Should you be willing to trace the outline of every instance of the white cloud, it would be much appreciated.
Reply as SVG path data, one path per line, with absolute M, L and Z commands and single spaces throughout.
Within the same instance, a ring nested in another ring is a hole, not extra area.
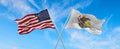
M 64 2 L 62 4 L 61 3 L 52 3 L 52 5 L 51 6 L 47 5 L 47 0 L 44 0 L 42 2 L 44 8 L 48 8 L 51 15 L 52 16 L 53 20 L 56 20 L 57 19 L 57 21 L 56 22 L 58 22 L 65 18 L 65 17 L 68 17 L 70 13 L 71 10 L 71 8 L 75 7 L 74 8 L 83 8 L 89 6 L 92 3 L 92 0 L 86 0 L 85 1 L 83 0 L 81 2 L 79 2 L 72 6 L 67 7 L 71 2 L 68 2 L 69 1 L 64 0 L 60 2 Z M 23 17 L 26 13 L 32 13 L 35 12 L 36 10 L 30 7 L 27 3 L 27 1 L 21 1 L 21 0 L 11 0 L 12 1 L 2 0 L 0 2 L 3 5 L 7 7 L 9 7 L 9 10 L 11 10 L 17 13 L 22 14 Z M 28 0 L 32 5 L 34 5 L 37 9 L 40 9 L 40 7 L 36 4 L 34 0 Z M 66 8 L 65 7 L 66 7 Z M 58 20 L 59 19 L 59 20 Z
M 1 2 L 0 2 L 3 6 L 8 7 L 8 10 L 13 11 L 17 13 L 19 13 L 23 15 L 27 13 L 35 12 L 35 10 L 28 5 L 26 1 L 16 0 L 9 0 L 11 1 L 7 0 L 1 0 Z
M 118 27 L 114 29 L 114 32 L 119 32 L 120 34 L 120 27 Z
M 9 16 L 8 19 L 13 20 L 18 19 L 13 16 Z
M 18 47 L 14 47 L 11 49 L 18 49 Z
M 120 31 L 120 27 L 116 27 L 118 28 L 114 28 L 112 31 L 108 31 L 112 34 L 103 35 L 105 36 L 101 35 L 95 35 L 87 33 L 89 34 L 86 33 L 88 32 L 80 31 L 69 31 L 68 33 L 70 36 L 69 41 L 66 42 L 67 46 L 68 46 L 79 49 L 120 49 L 119 45 L 120 46 L 118 43 L 120 43 L 119 40 L 120 42 L 120 37 L 119 39 L 120 33 L 116 33 L 119 32 L 120 32 L 119 29 Z
M 25 1 L 17 0 L 13 0 L 11 1 L 12 5 L 12 9 L 14 9 L 19 10 L 17 11 L 23 14 L 23 15 L 30 12 L 34 12 L 35 10 L 31 8 L 31 7 L 27 5 Z M 10 6 L 9 5 L 9 7 L 10 7 Z
M 40 6 L 37 5 L 34 0 L 30 0 L 28 1 L 38 9 L 40 9 Z
M 92 4 L 93 0 L 83 0 L 85 1 L 82 0 L 82 2 L 80 2 L 74 5 L 73 7 L 77 9 L 79 8 L 83 9 L 87 7 Z
M 32 13 L 36 12 L 36 10 L 30 7 L 27 3 L 27 1 L 23 0 L 25 1 L 17 0 L 2 0 L 0 1 L 1 5 L 2 5 L 8 8 L 8 10 L 3 13 L 4 15 L 5 16 L 9 19 L 12 20 L 16 19 L 16 16 L 18 18 L 19 17 L 23 17 L 25 14 Z M 34 3 L 32 0 L 30 0 L 31 4 L 32 4 L 36 7 L 38 8 L 39 7 L 35 4 Z M 13 14 L 14 13 L 16 14 Z M 7 14 L 8 15 L 6 15 L 6 14 Z
M 1 13 L 0 16 L 5 17 L 9 19 L 15 21 L 13 20 L 17 19 L 15 16 L 11 15 L 7 15 L 5 14 L 10 12 L 8 11 L 4 13 Z
M 9 1 L 4 0 L 0 0 L 0 3 L 5 6 L 7 6 L 9 3 Z
M 70 13 L 72 8 L 78 9 L 76 8 L 82 8 L 82 9 L 90 5 L 91 5 L 92 1 L 93 0 L 84 0 L 80 1 L 72 6 L 67 7 L 69 3 L 70 4 L 71 4 L 73 3 L 63 0 L 63 3 L 53 3 L 51 7 L 47 8 L 50 10 L 50 13 L 54 12 L 54 15 L 52 16 L 57 16 L 64 17 L 65 16 L 70 14 L 68 13 Z M 68 17 L 69 16 L 67 16 L 67 17 Z
M 43 8 L 47 8 L 47 0 L 42 0 L 42 4 Z

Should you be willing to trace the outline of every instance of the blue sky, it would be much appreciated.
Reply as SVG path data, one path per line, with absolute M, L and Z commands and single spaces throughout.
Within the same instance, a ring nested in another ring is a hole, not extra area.
M 103 30 L 102 34 L 98 35 L 94 34 L 92 34 L 83 29 L 84 30 L 72 29 L 66 29 L 64 30 L 62 35 L 62 39 L 64 42 L 66 49 L 120 49 L 120 37 L 119 39 L 120 33 L 120 21 L 119 23 L 120 15 L 120 5 L 119 0 L 0 0 L 0 49 L 54 49 L 56 43 L 58 39 L 58 34 L 55 29 L 51 29 L 35 30 L 30 33 L 31 34 L 23 35 L 19 35 L 17 31 L 18 27 L 16 21 L 15 23 L 14 19 L 21 18 L 27 14 L 33 13 L 37 13 L 42 10 L 47 8 L 49 11 L 51 17 L 54 23 L 58 29 L 58 31 L 61 31 L 65 24 L 67 19 L 70 15 L 72 7 L 73 8 L 79 10 L 81 13 L 92 14 L 96 16 L 96 17 L 100 19 L 104 19 L 106 20 L 102 27 L 103 29 Z M 61 42 L 59 42 L 57 48 L 58 49 L 64 49 Z

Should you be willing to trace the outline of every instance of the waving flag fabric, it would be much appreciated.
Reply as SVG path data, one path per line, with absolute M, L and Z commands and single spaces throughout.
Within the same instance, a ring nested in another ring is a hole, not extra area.
M 34 29 L 38 29 L 42 30 L 40 29 L 51 28 L 55 28 L 54 24 L 52 22 L 52 20 L 51 20 L 47 9 L 46 9 L 44 10 L 43 10 L 39 13 L 33 14 L 29 14 L 25 16 L 21 19 L 17 19 L 15 20 L 18 24 L 18 30 L 19 34 L 27 34 L 34 30 Z
M 105 20 L 100 20 L 95 17 L 94 15 L 88 14 L 83 14 L 78 11 L 79 10 L 72 9 L 71 17 L 70 18 L 66 26 L 66 28 L 72 28 L 83 29 L 83 28 L 87 30 L 89 32 L 95 34 L 101 34 L 102 30 L 102 25 L 104 21 Z

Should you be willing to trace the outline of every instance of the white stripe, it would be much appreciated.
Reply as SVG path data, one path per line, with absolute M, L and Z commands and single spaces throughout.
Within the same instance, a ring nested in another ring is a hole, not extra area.
M 51 27 L 55 27 L 53 24 Z
M 48 21 L 43 21 L 39 23 L 31 25 L 28 26 L 30 27 L 35 26 L 40 24 L 43 23 L 50 21 L 52 21 L 50 20 L 46 20 Z M 50 23 L 51 23 L 52 22 L 50 22 Z
M 38 18 L 35 18 L 31 19 L 21 24 L 18 25 L 27 25 L 28 22 L 28 24 L 31 23 L 30 21 L 34 22 L 32 21 L 38 22 L 38 20 L 35 20 Z
M 35 18 L 35 16 L 26 16 L 26 17 L 20 20 L 16 21 L 17 22 L 19 23 L 22 22 L 27 19 L 31 18 Z M 36 16 L 36 18 L 37 18 L 37 17 Z
M 51 27 L 55 27 L 53 24 L 52 26 L 50 25 L 45 26 L 47 25 L 43 26 L 40 28 Z
M 49 21 L 53 21 L 51 20 L 45 20 L 38 23 L 43 23 Z
M 54 23 L 45 23 L 41 25 L 40 25 L 34 28 L 40 28 L 45 27 L 42 25 L 49 26 L 47 25 L 52 25 Z
M 27 31 L 23 32 L 22 31 L 24 31 L 24 29 L 20 31 L 17 31 L 20 33 L 21 32 L 23 33 L 20 34 L 24 34 L 29 32 L 33 30 L 35 28 L 31 28 L 28 30 L 27 28 Z
M 40 25 L 40 27 L 44 27 L 44 25 L 47 26 L 51 26 L 53 24 L 51 23 L 47 23 L 43 25 Z
M 41 26 L 37 29 L 42 29 L 46 27 L 54 28 L 56 26 L 52 25 L 53 26 L 49 25 L 44 25 L 46 26 Z
M 17 32 L 20 32 L 24 30 L 24 29 L 20 30 Z
M 25 21 L 24 23 L 29 23 L 29 22 L 37 19 L 37 17 L 33 17 L 35 18 Z M 21 20 L 20 24 L 22 22 Z
M 22 28 L 24 29 L 17 31 L 20 32 L 21 32 L 25 30 L 28 30 L 30 28 Z
M 33 30 L 35 28 L 31 28 L 26 32 L 29 32 Z
M 37 23 L 38 21 L 39 20 L 35 20 L 31 22 L 29 22 L 27 23 L 29 24 L 25 24 L 28 22 L 25 23 L 17 25 L 19 26 L 25 26 L 30 24 L 35 25 L 31 23 Z
M 53 23 L 43 23 L 43 24 L 39 23 L 33 25 L 29 25 L 29 27 L 33 27 L 33 26 L 36 26 L 39 25 L 39 26 L 42 26 L 46 24 L 53 24 Z M 41 24 L 41 25 L 40 24 Z

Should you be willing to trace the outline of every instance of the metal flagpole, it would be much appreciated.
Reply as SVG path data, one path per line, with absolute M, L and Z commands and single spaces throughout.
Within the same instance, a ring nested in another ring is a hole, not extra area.
M 66 23 L 64 25 L 62 29 L 61 32 L 59 33 L 59 37 L 55 47 L 55 49 L 56 49 L 59 41 L 59 40 L 61 40 L 64 46 L 64 44 L 62 40 L 62 33 L 63 33 L 63 31 L 64 31 L 65 27 L 69 21 L 70 18 L 70 14 L 69 14 L 69 17 L 67 19 Z M 66 49 L 65 47 L 64 49 Z M 61 34 L 60 33 L 61 33 Z
M 55 31 L 56 30 L 58 34 L 60 39 L 61 39 L 62 44 L 64 48 L 65 49 L 66 49 L 63 41 L 61 36 L 60 35 L 60 34 L 57 27 L 56 26 L 54 22 L 53 22 L 55 27 Z M 48 8 L 48 7 L 43 4 L 44 5 L 47 10 Z M 57 41 L 56 45 L 59 43 Z M 57 48 L 57 46 L 55 46 L 55 49 Z M 52 20 L 52 19 L 51 18 L 51 20 Z M 59 40 L 58 39 L 58 41 L 59 41 Z
M 61 32 L 58 31 L 58 29 L 55 24 L 53 20 L 53 22 L 55 26 L 55 30 L 56 30 L 59 36 L 58 40 L 56 44 L 55 49 L 56 49 L 59 41 L 60 39 L 64 48 L 65 49 L 66 49 L 66 48 L 62 39 L 62 34 L 65 28 L 65 27 L 67 24 L 69 20 L 70 16 L 70 13 L 69 16 L 67 19 L 66 23 L 64 25 L 64 27 L 63 27 Z M 45 8 L 49 9 L 48 8 L 48 7 L 45 6 Z M 52 19 L 51 18 L 51 20 L 52 20 Z
M 64 48 L 65 49 L 66 49 L 63 41 L 61 35 L 60 37 L 60 32 L 59 32 L 57 27 L 54 22 L 53 20 L 53 22 L 55 27 L 55 31 L 56 30 L 58 34 L 60 39 L 61 39 L 62 44 Z M 58 48 L 57 47 L 58 42 L 57 41 L 55 48 L 54 49 Z M 48 9 L 48 8 L 47 7 L 47 9 Z M 52 19 L 51 18 L 51 20 L 52 20 Z
M 62 44 L 64 48 L 65 49 L 66 49 L 66 48 L 62 39 L 61 33 L 59 32 L 57 27 L 56 26 L 56 30 L 59 36 L 58 36 L 60 39 L 58 39 L 58 41 L 55 46 L 55 49 L 56 49 L 58 44 L 59 40 L 61 40 Z M 54 24 L 55 24 L 55 23 L 54 22 Z
M 65 28 L 65 27 L 69 21 L 69 20 L 71 16 L 70 17 L 71 12 L 69 15 L 69 18 L 68 16 L 67 20 L 62 29 L 60 33 L 61 33 L 59 36 L 58 41 L 57 41 L 55 49 L 56 49 L 57 46 L 59 41 L 61 38 L 63 32 Z M 72 0 L 72 1 L 73 1 L 74 0 Z M 73 3 L 72 2 L 72 4 L 73 4 Z M 73 7 L 72 8 L 73 10 Z M 62 43 L 63 43 L 63 42 L 62 41 Z
M 60 34 L 57 27 L 52 19 L 51 20 L 53 21 L 55 28 L 55 29 L 57 32 L 61 40 L 62 44 L 64 48 L 65 49 L 66 49 L 62 39 L 62 37 L 60 37 Z M 49 8 L 45 5 L 44 5 L 46 9 L 47 9 Z M 55 46 L 55 49 L 58 47 L 56 46 Z M 45 4 L 45 3 L 44 2 L 44 4 Z M 48 11 L 49 11 L 50 10 L 48 10 Z M 58 44 L 58 43 L 57 42 L 57 44 Z

